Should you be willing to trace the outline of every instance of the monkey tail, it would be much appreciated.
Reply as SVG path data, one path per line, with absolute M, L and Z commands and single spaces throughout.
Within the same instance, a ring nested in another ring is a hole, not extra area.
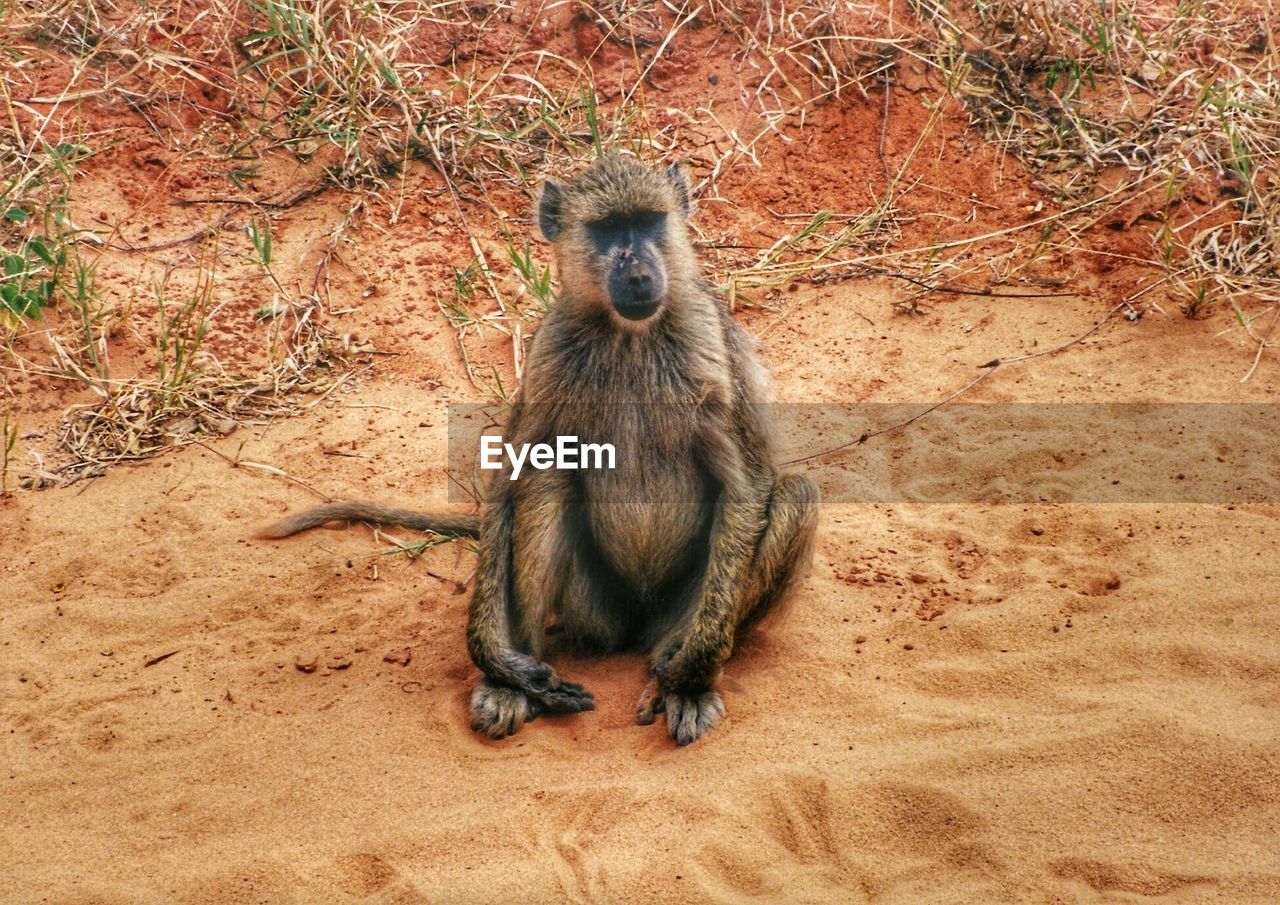
M 438 513 L 424 513 L 390 507 L 367 501 L 339 501 L 296 513 L 263 529 L 257 536 L 270 539 L 279 539 L 338 520 L 362 521 L 380 525 L 395 525 L 419 531 L 425 531 L 447 537 L 478 537 L 480 528 L 479 517 L 475 515 Z

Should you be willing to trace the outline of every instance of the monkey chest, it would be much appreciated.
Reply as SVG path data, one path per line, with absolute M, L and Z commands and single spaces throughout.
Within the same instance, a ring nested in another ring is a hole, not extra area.
M 687 402 L 692 394 L 683 388 L 670 396 L 681 402 L 614 403 L 612 393 L 582 394 L 583 405 L 566 407 L 556 420 L 556 433 L 576 435 L 580 441 L 609 448 L 605 459 L 593 458 L 574 475 L 574 507 L 582 530 L 590 536 L 590 546 L 640 598 L 650 597 L 703 564 L 719 487 L 701 453 L 701 437 L 710 429 L 708 409 Z
M 587 475 L 579 484 L 579 505 L 595 547 L 617 574 L 642 596 L 652 593 L 703 560 L 715 501 L 715 485 L 689 451 L 684 456 L 650 458 L 647 464 Z
M 617 451 L 614 467 L 580 472 L 578 506 L 595 542 L 594 547 L 640 597 L 647 597 L 703 560 L 718 486 L 699 455 L 695 422 L 672 409 L 646 406 L 632 420 L 618 419 L 606 435 Z

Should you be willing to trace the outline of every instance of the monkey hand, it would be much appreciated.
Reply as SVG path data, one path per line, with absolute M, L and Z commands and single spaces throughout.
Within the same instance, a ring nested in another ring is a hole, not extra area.
M 514 687 L 538 703 L 542 711 L 554 713 L 575 713 L 594 709 L 594 696 L 580 684 L 562 680 L 551 666 L 532 657 L 509 649 L 500 655 L 501 669 L 490 677 Z
M 593 696 L 581 684 L 563 681 L 549 665 L 523 654 L 509 650 L 503 652 L 491 662 L 491 669 L 475 689 L 471 703 L 473 729 L 498 740 L 512 735 L 525 723 L 544 713 L 575 713 L 594 709 Z

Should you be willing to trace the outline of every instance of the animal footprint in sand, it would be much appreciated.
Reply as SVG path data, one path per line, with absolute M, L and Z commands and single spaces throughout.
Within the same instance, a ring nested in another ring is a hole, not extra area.
M 335 863 L 342 876 L 341 886 L 345 891 L 357 896 L 369 896 L 384 889 L 399 877 L 398 871 L 380 857 L 370 853 L 359 853 L 337 858 Z

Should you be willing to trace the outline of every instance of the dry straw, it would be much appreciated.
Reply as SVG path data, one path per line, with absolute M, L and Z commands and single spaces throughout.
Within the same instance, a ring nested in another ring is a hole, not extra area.
M 96 404 L 71 410 L 59 436 L 64 461 L 27 470 L 28 485 L 70 480 L 244 423 L 299 411 L 348 375 L 358 360 L 329 327 L 328 268 L 374 212 L 397 224 L 415 172 L 436 172 L 441 215 L 463 230 L 471 259 L 457 261 L 453 290 L 434 299 L 457 338 L 470 379 L 500 399 L 512 394 L 497 368 L 474 365 L 470 348 L 480 334 L 505 333 L 518 381 L 524 345 L 552 296 L 551 276 L 511 220 L 514 205 L 527 205 L 541 179 L 608 150 L 695 160 L 703 197 L 714 198 L 724 173 L 760 164 L 771 144 L 801 137 L 816 105 L 876 104 L 884 115 L 878 146 L 886 187 L 858 211 L 774 211 L 788 232 L 766 248 L 706 242 L 715 274 L 737 304 L 783 283 L 890 273 L 926 291 L 981 292 L 1021 276 L 1036 255 L 1087 248 L 1097 226 L 1147 230 L 1154 277 L 1140 295 L 1163 284 L 1193 316 L 1228 303 L 1262 356 L 1280 299 L 1280 23 L 1269 5 L 1192 0 L 1156 7 L 1133 0 L 998 0 L 982 4 L 898 3 L 595 0 L 566 4 L 580 24 L 579 50 L 618 49 L 631 61 L 622 83 L 602 88 L 588 63 L 549 51 L 539 39 L 567 2 L 424 0 L 203 0 L 159 5 L 107 0 L 7 3 L 0 19 L 0 167 L 3 171 L 4 292 L 58 306 L 69 314 L 46 333 L 54 361 L 46 366 L 23 358 L 13 340 L 31 324 L 9 305 L 4 370 L 69 378 L 98 394 Z M 226 195 L 196 200 L 195 210 L 214 211 L 205 226 L 175 239 L 144 245 L 73 223 L 77 162 L 111 145 L 115 136 L 86 129 L 107 103 L 129 110 L 162 141 L 224 164 Z M 1054 205 L 1013 226 L 914 245 L 903 241 L 902 197 L 926 188 L 917 174 L 918 155 L 958 103 L 981 132 L 1029 169 Z M 131 316 L 119 299 L 102 297 L 95 279 L 98 257 L 168 253 L 162 289 L 132 313 L 153 311 L 151 367 L 122 380 L 109 373 L 110 336 Z M 261 273 L 270 350 L 261 372 L 229 373 L 204 342 L 225 316 L 219 248 Z M 710 33 L 741 75 L 752 117 L 731 122 L 715 109 L 667 107 L 660 63 Z M 270 249 L 270 216 L 332 190 L 348 198 L 308 281 L 278 278 Z M 931 116 L 891 167 L 884 152 L 890 100 L 904 61 L 929 72 Z M 246 189 L 264 160 L 292 159 L 308 179 L 303 190 L 262 199 Z M 13 419 L 5 418 L 5 488 L 14 469 Z M 483 41 L 496 28 L 506 36 L 500 47 Z M 986 283 L 965 282 L 981 267 Z

